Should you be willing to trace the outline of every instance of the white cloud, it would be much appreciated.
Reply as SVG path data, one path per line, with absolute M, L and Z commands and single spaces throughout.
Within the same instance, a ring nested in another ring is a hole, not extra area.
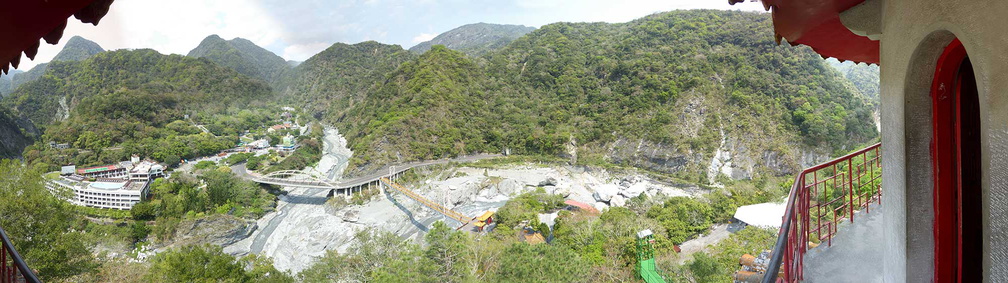
M 415 44 L 431 40 L 435 37 L 436 37 L 436 34 L 426 33 L 421 33 L 412 39 L 412 43 Z
M 163 53 L 186 54 L 208 35 L 216 34 L 226 39 L 237 37 L 245 38 L 290 60 L 304 60 L 336 42 L 356 43 L 362 40 L 376 40 L 384 43 L 408 45 L 430 40 L 438 34 L 433 31 L 445 31 L 461 25 L 478 22 L 504 23 L 537 26 L 560 21 L 589 22 L 595 21 L 624 22 L 657 12 L 679 9 L 722 9 L 763 11 L 762 4 L 747 2 L 729 6 L 725 0 L 511 0 L 504 1 L 376 0 L 332 1 L 326 0 L 304 1 L 270 0 L 182 0 L 174 1 L 118 0 L 113 3 L 109 13 L 97 27 L 71 19 L 59 45 L 42 44 L 35 62 L 23 59 L 19 69 L 26 70 L 41 62 L 49 62 L 61 49 L 70 36 L 79 35 L 96 42 L 107 50 L 127 48 L 151 48 Z
M 127 48 L 150 48 L 166 54 L 186 54 L 198 45 L 201 40 L 211 34 L 217 34 L 226 39 L 237 37 L 246 38 L 261 46 L 273 44 L 282 39 L 283 32 L 274 18 L 258 5 L 244 1 L 227 1 L 205 0 L 171 1 L 119 0 L 112 4 L 110 11 L 97 27 L 82 23 L 71 17 L 59 45 L 42 44 L 35 61 L 25 62 L 19 69 L 26 70 L 42 62 L 48 62 L 59 52 L 70 37 L 77 35 L 96 42 L 107 50 Z
M 328 43 L 310 43 L 312 44 L 296 45 L 291 45 L 285 48 L 281 57 L 290 60 L 303 61 L 320 52 L 332 45 Z

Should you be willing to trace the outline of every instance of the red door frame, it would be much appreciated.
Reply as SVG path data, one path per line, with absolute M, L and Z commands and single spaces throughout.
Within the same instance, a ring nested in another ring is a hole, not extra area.
M 959 40 L 955 39 L 945 49 L 938 60 L 931 90 L 933 117 L 933 137 L 931 145 L 934 185 L 933 197 L 934 213 L 934 282 L 960 282 L 978 280 L 980 275 L 974 265 L 978 264 L 977 249 L 970 249 L 972 243 L 966 243 L 968 249 L 964 249 L 964 236 L 971 241 L 978 238 L 979 232 L 966 231 L 965 229 L 982 229 L 976 215 L 979 208 L 973 207 L 978 197 L 973 190 L 963 194 L 963 188 L 974 189 L 978 186 L 976 181 L 980 173 L 972 159 L 980 156 L 965 156 L 979 153 L 978 143 L 973 140 L 963 140 L 964 133 L 972 139 L 976 134 L 978 125 L 976 101 L 964 101 L 959 98 L 965 95 L 970 95 L 964 99 L 977 99 L 974 79 L 971 70 L 967 70 L 968 75 L 959 71 L 963 68 L 972 68 L 972 64 L 963 64 L 969 60 L 965 48 Z M 966 79 L 973 80 L 969 90 L 963 88 L 962 81 Z M 971 206 L 964 215 L 964 205 Z M 972 94 L 965 94 L 961 91 L 972 91 Z

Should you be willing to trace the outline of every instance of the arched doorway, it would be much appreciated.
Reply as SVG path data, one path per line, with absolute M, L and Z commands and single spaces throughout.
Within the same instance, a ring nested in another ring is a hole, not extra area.
M 983 234 L 982 212 L 980 122 L 978 91 L 972 64 L 961 42 L 956 38 L 945 49 L 938 60 L 931 89 L 932 106 L 933 138 L 931 145 L 934 183 L 934 262 L 935 282 L 982 282 L 983 270 Z

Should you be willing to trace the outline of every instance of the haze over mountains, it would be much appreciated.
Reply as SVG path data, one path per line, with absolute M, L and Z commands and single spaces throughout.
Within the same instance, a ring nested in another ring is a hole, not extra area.
M 494 50 L 502 48 L 514 40 L 536 29 L 535 28 L 521 25 L 509 25 L 482 23 L 464 25 L 441 34 L 428 41 L 422 42 L 410 48 L 409 50 L 416 53 L 423 53 L 430 49 L 435 45 L 443 45 L 450 49 L 461 51 L 471 56 L 477 57 Z
M 685 180 L 706 182 L 718 174 L 736 178 L 754 178 L 761 174 L 786 174 L 836 152 L 851 148 L 878 137 L 871 120 L 871 101 L 848 88 L 846 79 L 808 48 L 775 45 L 768 14 L 724 11 L 676 11 L 652 15 L 626 23 L 556 23 L 537 28 L 510 25 L 474 24 L 460 27 L 406 50 L 400 46 L 371 42 L 335 44 L 296 66 L 247 40 L 208 36 L 187 57 L 157 54 L 151 50 L 116 51 L 83 61 L 51 63 L 48 79 L 24 85 L 2 101 L 13 112 L 47 128 L 49 139 L 75 139 L 84 129 L 60 121 L 74 121 L 85 124 L 128 121 L 142 127 L 155 127 L 186 111 L 228 111 L 220 107 L 201 107 L 201 104 L 238 99 L 243 106 L 258 100 L 302 107 L 343 132 L 355 154 L 350 175 L 391 163 L 484 152 L 560 156 L 575 162 L 592 164 L 613 163 L 669 173 Z M 150 106 L 151 117 L 137 117 L 134 112 L 94 112 L 79 106 L 103 97 L 130 104 L 158 97 L 169 97 Z M 80 60 L 99 51 L 95 46 L 75 47 L 66 57 Z M 132 69 L 137 76 L 117 76 L 105 70 L 120 68 Z M 69 109 L 61 109 L 60 100 L 65 99 Z

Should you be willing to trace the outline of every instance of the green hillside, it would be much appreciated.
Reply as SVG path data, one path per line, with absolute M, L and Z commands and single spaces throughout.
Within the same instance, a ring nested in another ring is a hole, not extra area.
M 482 152 L 503 152 L 568 156 L 582 163 L 610 162 L 677 174 L 691 180 L 704 180 L 717 150 L 729 152 L 734 165 L 746 171 L 736 178 L 746 178 L 758 173 L 787 174 L 814 160 L 858 145 L 876 137 L 869 103 L 845 86 L 843 79 L 808 48 L 774 44 L 767 14 L 702 10 L 661 13 L 622 24 L 592 23 L 559 23 L 547 25 L 518 39 L 501 50 L 487 55 L 488 62 L 475 63 L 458 52 L 436 47 L 386 76 L 380 86 L 371 89 L 359 105 L 338 96 L 333 97 L 330 118 L 345 132 L 355 154 L 357 170 L 373 168 L 386 163 Z M 342 115 L 345 104 L 352 115 Z
M 52 62 L 43 77 L 27 84 L 4 99 L 3 103 L 45 128 L 44 136 L 34 146 L 25 151 L 25 156 L 29 161 L 38 160 L 52 164 L 71 162 L 77 164 L 84 164 L 117 161 L 131 153 L 136 153 L 162 160 L 210 154 L 233 145 L 234 141 L 217 138 L 204 134 L 181 119 L 186 114 L 209 115 L 263 104 L 271 98 L 272 90 L 263 82 L 245 76 L 205 60 L 177 55 L 164 55 L 152 50 L 119 50 L 101 53 L 82 62 Z M 61 151 L 47 148 L 50 141 L 70 144 L 73 149 Z
M 861 63 L 855 63 L 851 61 L 847 61 L 841 62 L 834 58 L 829 58 L 827 62 L 849 80 L 859 92 L 874 100 L 879 100 L 879 80 L 880 70 L 878 65 L 872 65 Z
M 67 42 L 61 50 L 50 62 L 61 61 L 79 61 L 84 60 L 105 50 L 96 43 L 78 36 L 73 36 Z M 40 78 L 47 70 L 49 63 L 42 63 L 25 72 L 11 73 L 9 79 L 9 83 L 4 83 L 2 78 L 0 78 L 0 97 L 12 92 L 19 86 Z
M 369 41 L 351 45 L 338 42 L 296 66 L 285 79 L 278 89 L 283 99 L 303 106 L 307 112 L 319 114 L 328 113 L 332 117 L 341 117 L 352 105 L 361 100 L 371 86 L 384 78 L 385 74 L 393 71 L 402 63 L 416 56 L 397 45 L 390 45 Z
M 286 60 L 263 48 L 256 45 L 250 41 L 242 38 L 237 38 L 230 40 L 225 40 L 216 35 L 209 35 L 197 47 L 189 52 L 187 56 L 207 59 L 225 67 L 231 68 L 242 74 L 255 78 L 261 79 L 271 84 L 275 84 L 290 68 Z

